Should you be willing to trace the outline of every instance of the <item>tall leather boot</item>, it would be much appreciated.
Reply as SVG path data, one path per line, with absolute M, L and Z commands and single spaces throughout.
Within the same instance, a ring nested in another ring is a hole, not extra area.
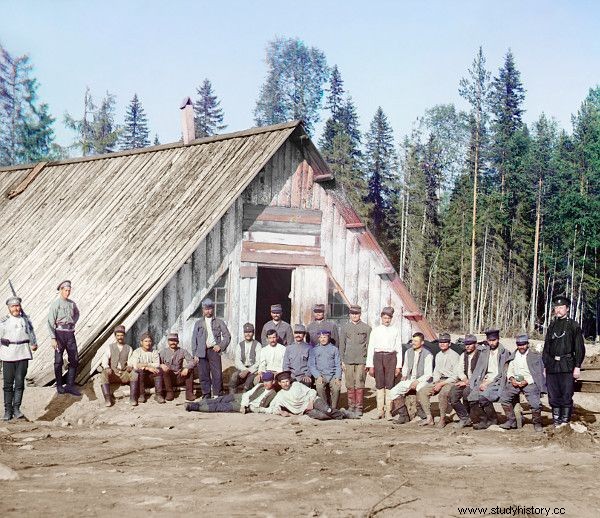
M 487 417 L 482 408 L 479 404 L 475 402 L 471 406 L 470 416 L 473 423 L 473 429 L 481 430 L 482 429 L 486 429 L 490 426 L 487 422 Z
M 376 394 L 377 408 L 377 412 L 376 417 L 372 418 L 375 419 L 382 419 L 384 416 L 385 394 L 385 389 L 377 389 Z
M 25 418 L 24 414 L 20 411 L 20 406 L 22 402 L 23 393 L 23 389 L 15 389 L 13 397 L 13 417 L 16 419 L 23 419 Z
M 505 413 L 507 419 L 505 423 L 503 423 L 500 427 L 507 430 L 509 429 L 513 429 L 517 428 L 515 412 L 513 406 L 509 404 L 501 404 L 502 407 Z
M 493 403 L 488 401 L 483 406 L 482 404 L 483 411 L 484 411 L 487 418 L 488 424 L 488 426 L 495 425 L 499 424 L 498 423 L 498 419 L 497 414 L 494 408 Z
M 173 381 L 170 370 L 169 372 L 163 372 L 162 379 L 164 384 L 165 390 L 165 401 L 174 401 Z
M 355 412 L 359 417 L 363 415 L 364 403 L 364 388 L 358 388 L 354 390 L 355 402 Z
M 62 365 L 60 366 L 55 365 L 54 370 L 55 372 L 56 390 L 58 394 L 63 394 L 65 393 L 65 389 L 63 385 L 64 380 L 63 379 Z
M 141 370 L 138 379 L 138 399 L 137 399 L 139 403 L 146 403 L 147 399 L 145 390 L 146 390 L 145 382 L 146 380 L 146 371 Z
M 141 373 L 136 376 L 132 376 L 130 383 L 130 406 L 138 406 L 139 390 L 139 381 L 141 377 Z
M 160 404 L 164 404 L 165 403 L 165 399 L 163 396 L 163 376 L 159 374 L 154 377 L 155 391 L 155 395 L 154 397 L 156 402 Z
M 107 384 L 102 384 L 101 387 L 105 402 L 105 406 L 107 407 L 111 407 L 112 405 L 112 401 L 110 389 L 110 384 L 106 383 Z
M 410 416 L 406 405 L 406 401 L 404 396 L 400 396 L 393 401 L 393 408 L 392 413 L 397 416 L 397 419 L 392 423 L 397 424 L 405 424 L 410 422 Z
M 385 389 L 385 416 L 386 420 L 393 420 L 392 411 L 392 404 L 393 402 L 391 396 L 391 390 L 389 389 Z
M 347 388 L 348 411 L 353 412 L 355 412 L 356 403 L 355 396 L 355 389 L 353 388 Z
M 193 401 L 195 400 L 195 396 L 193 379 L 193 375 L 189 374 L 185 381 L 185 395 L 186 401 Z
M 67 379 L 67 383 L 65 387 L 65 392 L 74 396 L 78 397 L 82 396 L 75 384 L 76 371 L 76 367 L 69 366 L 68 370 Z
M 543 428 L 542 423 L 542 419 L 541 410 L 532 410 L 532 419 L 534 427 L 535 432 L 542 432 Z
M 562 411 L 561 407 L 552 407 L 552 412 L 553 424 L 555 428 L 556 428 L 562 425 Z
M 10 421 L 13 417 L 13 391 L 9 391 L 5 390 L 4 393 L 4 405 L 5 411 L 4 415 L 2 419 L 4 421 Z
M 570 423 L 572 415 L 573 411 L 573 406 L 567 406 L 565 407 L 561 407 L 561 422 L 564 424 Z

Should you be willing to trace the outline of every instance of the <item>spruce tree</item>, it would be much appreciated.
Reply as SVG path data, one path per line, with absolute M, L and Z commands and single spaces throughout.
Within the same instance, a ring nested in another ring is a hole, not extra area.
M 92 129 L 93 127 L 93 149 L 95 154 L 101 154 L 113 152 L 121 132 L 121 128 L 115 124 L 115 109 L 116 99 L 114 95 L 107 92 L 93 116 Z
M 197 90 L 198 99 L 194 102 L 195 122 L 195 129 L 197 138 L 205 137 L 215 135 L 227 127 L 223 123 L 224 115 L 218 98 L 213 91 L 211 82 L 206 78 L 203 83 Z
M 76 119 L 67 112 L 64 118 L 65 126 L 75 132 L 75 139 L 69 148 L 79 150 L 82 156 L 86 156 L 94 152 L 94 133 L 93 118 L 96 110 L 96 106 L 93 101 L 90 88 L 86 87 L 84 95 L 82 117 L 81 119 Z
M 139 148 L 143 148 L 150 145 L 148 125 L 147 118 L 141 103 L 136 93 L 128 106 L 122 131 L 120 141 L 120 148 L 123 150 Z

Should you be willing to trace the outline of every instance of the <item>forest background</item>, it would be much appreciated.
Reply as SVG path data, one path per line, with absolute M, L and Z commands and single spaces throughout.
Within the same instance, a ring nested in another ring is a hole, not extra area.
M 471 56 L 464 56 L 464 69 L 457 71 L 456 91 L 462 102 L 439 103 L 426 108 L 402 135 L 395 132 L 383 105 L 360 121 L 360 110 L 339 66 L 319 48 L 298 37 L 273 36 L 264 49 L 263 81 L 258 91 L 245 92 L 256 126 L 301 119 L 335 173 L 336 181 L 379 240 L 428 319 L 438 327 L 463 333 L 497 325 L 506 332 L 542 334 L 550 321 L 552 297 L 562 292 L 572 299 L 572 315 L 583 327 L 586 336 L 596 338 L 600 333 L 600 115 L 600 87 L 593 79 L 579 105 L 573 106 L 570 126 L 560 125 L 549 112 L 528 123 L 524 120 L 527 92 L 516 56 L 508 45 L 499 63 L 488 63 L 484 46 L 475 47 Z M 35 56 L 13 50 L 0 33 L 0 166 L 106 153 L 160 144 L 159 134 L 153 132 L 140 97 L 132 91 L 126 100 L 124 117 L 117 116 L 118 98 L 112 93 L 82 88 L 79 113 L 55 113 L 40 95 L 40 81 L 55 80 L 36 76 Z M 214 135 L 227 130 L 225 109 L 207 71 L 193 86 L 197 137 Z M 57 143 L 56 133 L 69 130 L 72 141 Z

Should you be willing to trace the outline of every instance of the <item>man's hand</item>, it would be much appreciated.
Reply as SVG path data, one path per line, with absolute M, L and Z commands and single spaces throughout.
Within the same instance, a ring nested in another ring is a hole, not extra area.
M 525 380 L 524 380 L 520 382 L 519 385 L 520 388 L 523 388 L 528 385 L 528 382 Z
M 310 376 L 305 375 L 300 377 L 300 381 L 307 383 L 310 383 L 312 380 Z
M 374 377 L 375 373 L 374 367 L 371 367 L 366 369 L 368 372 L 370 376 Z
M 455 386 L 458 387 L 464 387 L 466 386 L 468 382 L 465 380 L 462 380 L 455 382 Z
M 240 371 L 239 376 L 244 379 L 248 376 L 249 372 L 248 370 L 242 370 L 244 371 Z
M 580 377 L 581 369 L 579 367 L 575 367 L 573 371 L 573 375 L 574 379 L 578 379 Z
M 288 412 L 282 409 L 279 412 L 280 415 L 284 417 L 289 417 L 291 414 Z
M 36 351 L 38 349 L 38 345 L 36 344 L 32 344 L 31 346 L 31 350 L 34 351 Z
M 56 339 L 54 338 L 52 339 L 51 340 L 51 345 L 55 351 L 56 350 L 58 349 L 58 344 Z
M 395 368 L 395 377 L 396 377 L 400 374 L 401 370 L 400 368 Z
M 444 384 L 443 382 L 437 382 L 433 387 L 433 394 L 436 394 L 443 388 Z
M 408 379 L 404 376 L 402 376 L 401 379 L 401 381 L 405 381 Z
M 341 379 L 335 378 L 332 381 L 333 385 L 336 386 L 341 386 Z
M 311 399 L 307 405 L 305 412 L 308 411 L 312 410 L 314 407 L 314 400 Z
M 166 364 L 160 364 L 160 369 L 164 372 L 168 372 L 169 368 Z
M 489 384 L 484 382 L 482 383 L 481 383 L 479 387 L 479 391 L 485 391 L 488 385 Z
M 113 369 L 109 367 L 105 369 L 108 375 L 113 375 L 114 373 Z
M 131 372 L 133 371 L 133 367 L 128 365 L 125 370 L 127 371 L 125 372 Z
M 412 390 L 416 389 L 417 386 L 419 382 L 416 380 L 412 382 L 409 389 Z
M 213 351 L 217 353 L 221 352 L 221 347 L 217 345 L 216 344 L 213 348 Z
M 185 369 L 182 369 L 181 374 L 182 377 L 186 377 L 188 375 L 189 371 L 187 368 L 183 368 Z
M 159 374 L 159 369 L 154 367 L 149 366 L 145 369 L 155 374 Z
M 315 381 L 317 384 L 321 384 L 325 383 L 323 376 L 319 376 Z
M 512 386 L 516 388 L 520 388 L 521 386 L 519 382 L 518 383 L 514 377 L 511 377 L 509 381 L 511 382 Z
M 245 414 L 246 412 L 246 408 L 245 406 L 241 406 L 240 409 L 240 413 Z

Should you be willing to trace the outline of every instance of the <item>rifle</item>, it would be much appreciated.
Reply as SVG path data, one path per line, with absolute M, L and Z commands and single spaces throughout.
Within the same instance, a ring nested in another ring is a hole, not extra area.
M 18 298 L 18 296 L 10 279 L 8 279 L 8 282 L 13 296 Z M 21 307 L 21 316 L 29 320 L 29 318 L 26 314 L 24 310 L 22 304 Z

